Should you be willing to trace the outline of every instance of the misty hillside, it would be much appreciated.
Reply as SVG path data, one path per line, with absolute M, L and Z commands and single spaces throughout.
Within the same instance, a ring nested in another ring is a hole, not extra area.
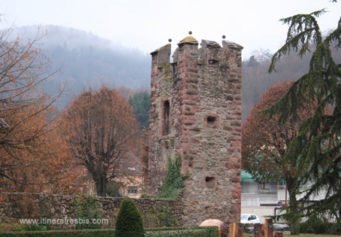
M 114 45 L 111 41 L 103 39 L 93 34 L 78 30 L 56 26 L 26 27 L 16 28 L 13 33 L 14 38 L 17 35 L 24 39 L 40 39 L 35 45 L 40 48 L 50 61 L 50 72 L 56 72 L 46 87 L 49 93 L 56 94 L 61 84 L 65 88 L 62 97 L 58 102 L 58 107 L 62 109 L 72 98 L 83 90 L 90 88 L 96 89 L 103 84 L 112 87 L 125 87 L 131 89 L 149 89 L 150 83 L 150 55 L 146 55 L 138 51 L 125 48 Z M 245 119 L 253 106 L 257 103 L 261 96 L 272 84 L 287 80 L 293 80 L 298 78 L 308 70 L 309 59 L 309 55 L 302 59 L 294 54 L 281 58 L 280 62 L 275 73 L 269 74 L 268 69 L 271 57 L 271 53 L 262 51 L 256 51 L 253 56 L 247 59 L 243 58 L 243 82 L 242 86 L 243 100 L 243 119 Z M 340 63 L 341 61 L 341 56 L 340 52 L 336 51 L 334 53 Z
M 279 82 L 287 80 L 295 80 L 299 78 L 307 72 L 309 68 L 309 63 L 311 55 L 309 54 L 301 58 L 294 53 L 287 56 L 282 57 L 279 62 L 275 72 L 269 74 L 268 71 L 272 55 L 268 53 L 261 53 L 250 57 L 249 59 L 243 61 L 243 80 L 242 84 L 243 102 L 243 119 L 245 119 L 254 105 L 255 105 L 265 91 L 272 85 Z M 335 48 L 331 50 L 333 50 L 333 54 L 337 62 L 341 64 L 341 55 L 340 51 Z
M 49 68 L 50 72 L 55 72 L 53 79 L 49 81 L 46 87 L 49 93 L 55 94 L 59 87 L 64 87 L 64 93 L 57 103 L 59 108 L 64 107 L 70 100 L 74 96 L 78 94 L 83 90 L 90 88 L 96 89 L 102 85 L 106 85 L 112 87 L 127 87 L 132 89 L 145 88 L 149 87 L 150 81 L 150 57 L 139 51 L 120 47 L 114 45 L 108 40 L 103 39 L 87 32 L 56 26 L 31 26 L 16 28 L 12 34 L 12 38 L 18 35 L 21 39 L 28 40 L 38 39 L 35 46 L 41 48 L 43 53 L 49 60 Z
M 294 80 L 298 78 L 308 71 L 309 57 L 300 58 L 293 55 L 288 56 L 281 58 L 275 72 L 270 74 L 268 71 L 271 59 L 271 54 L 252 56 L 247 60 L 244 60 L 243 63 L 242 74 L 243 72 L 242 92 L 243 96 L 243 119 L 245 119 L 249 113 L 252 108 L 271 85 L 284 81 L 289 80 Z
M 60 26 L 50 25 L 45 25 L 39 26 L 33 25 L 35 26 L 27 26 L 14 28 L 11 37 L 15 37 L 18 36 L 23 39 L 28 40 L 37 39 L 37 46 L 43 48 L 48 48 L 56 46 L 61 46 L 65 47 L 69 49 L 87 47 L 93 47 L 101 49 L 107 49 L 111 48 L 114 49 L 115 45 L 109 40 L 104 39 L 97 36 L 91 33 L 80 30 Z

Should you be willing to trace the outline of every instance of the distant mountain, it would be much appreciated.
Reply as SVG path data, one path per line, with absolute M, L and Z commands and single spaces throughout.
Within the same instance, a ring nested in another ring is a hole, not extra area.
M 259 100 L 269 87 L 276 83 L 288 80 L 296 80 L 309 71 L 309 65 L 311 54 L 308 54 L 301 58 L 297 54 L 293 53 L 289 55 L 281 57 L 276 68 L 276 71 L 270 74 L 268 71 L 272 55 L 267 52 L 263 52 L 253 55 L 247 60 L 243 60 L 243 79 L 242 84 L 243 106 L 243 120 L 247 117 L 252 108 Z M 337 63 L 341 63 L 341 57 L 340 50 L 332 47 L 332 52 Z
M 12 37 L 19 37 L 24 40 L 28 40 L 39 39 L 35 46 L 41 49 L 43 53 L 49 60 L 50 67 L 49 68 L 50 72 L 56 72 L 52 78 L 45 87 L 50 94 L 55 94 L 61 84 L 64 88 L 64 93 L 57 103 L 59 108 L 63 107 L 69 102 L 71 98 L 88 88 L 96 89 L 103 85 L 114 87 L 126 87 L 131 89 L 144 88 L 149 88 L 150 80 L 150 56 L 146 55 L 139 51 L 116 46 L 111 42 L 89 33 L 83 31 L 57 26 L 27 26 L 13 29 Z
M 80 48 L 85 47 L 93 47 L 101 49 L 115 49 L 114 43 L 109 40 L 101 38 L 91 33 L 76 29 L 53 25 L 42 25 L 40 26 L 34 25 L 32 26 L 26 26 L 14 28 L 13 31 L 12 37 L 19 37 L 27 40 L 31 40 L 38 39 L 37 45 L 42 48 L 46 48 L 58 46 L 62 46 L 69 49 Z
M 63 108 L 75 96 L 84 90 L 89 88 L 96 89 L 102 85 L 106 85 L 110 87 L 123 87 L 131 89 L 145 89 L 149 90 L 150 82 L 150 66 L 151 60 L 150 56 L 136 50 L 129 49 L 115 45 L 111 41 L 103 39 L 93 34 L 78 30 L 57 26 L 30 26 L 17 28 L 13 30 L 12 38 L 18 36 L 25 40 L 39 39 L 36 44 L 48 58 L 50 62 L 50 72 L 57 72 L 44 88 L 51 94 L 56 94 L 60 85 L 64 85 L 64 92 L 57 104 L 59 108 Z M 299 78 L 303 73 L 307 72 L 309 63 L 309 55 L 302 59 L 295 55 L 286 56 L 280 59 L 276 73 L 268 74 L 268 68 L 270 61 L 272 55 L 267 51 L 255 51 L 255 55 L 243 61 L 243 81 L 242 85 L 243 101 L 243 119 L 245 119 L 251 109 L 257 102 L 265 91 L 273 84 L 285 80 L 294 80 Z M 341 53 L 335 49 L 334 53 L 339 63 L 341 63 Z

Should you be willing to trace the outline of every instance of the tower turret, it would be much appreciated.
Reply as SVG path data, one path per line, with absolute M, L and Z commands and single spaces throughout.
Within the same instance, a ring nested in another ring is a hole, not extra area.
M 237 44 L 223 40 L 222 45 L 214 41 L 202 40 L 200 49 L 198 45 L 198 41 L 190 34 L 179 42 L 178 46 L 173 55 L 173 62 L 170 64 L 170 55 L 171 49 L 169 44 L 160 48 L 152 53 L 152 69 L 150 127 L 149 155 L 150 185 L 154 192 L 158 191 L 166 175 L 168 160 L 180 156 L 182 161 L 182 173 L 190 177 L 186 180 L 181 199 L 184 205 L 183 225 L 199 225 L 204 219 L 215 218 L 227 222 L 238 222 L 240 211 L 240 177 L 241 155 L 241 55 L 242 47 Z

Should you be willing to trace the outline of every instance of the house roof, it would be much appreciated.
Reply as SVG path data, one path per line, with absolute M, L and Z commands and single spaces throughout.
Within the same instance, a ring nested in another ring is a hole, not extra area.
M 252 181 L 254 180 L 252 175 L 248 172 L 244 170 L 242 170 L 241 173 L 241 181 Z

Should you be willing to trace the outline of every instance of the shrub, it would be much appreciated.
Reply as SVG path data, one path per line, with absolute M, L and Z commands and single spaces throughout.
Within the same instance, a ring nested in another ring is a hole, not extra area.
M 44 231 L 49 230 L 49 226 L 47 225 L 29 224 L 31 225 L 25 225 L 23 229 L 26 231 Z
M 36 231 L 18 232 L 14 232 L 0 233 L 0 237 L 95 237 L 93 236 L 100 237 L 113 237 L 115 232 L 114 230 L 69 230 L 65 231 Z
M 188 177 L 181 175 L 181 159 L 178 155 L 174 161 L 173 162 L 170 158 L 168 161 L 167 173 L 166 178 L 160 190 L 160 192 L 158 196 L 161 198 L 173 199 L 177 199 L 181 191 L 181 190 L 184 186 L 184 180 Z
M 122 202 L 117 218 L 116 225 L 116 232 L 115 237 L 143 237 L 144 235 L 144 229 L 141 215 L 135 205 L 134 201 L 130 199 L 124 199 Z
M 85 223 L 75 225 L 77 229 L 97 229 L 101 227 L 101 225 L 92 223 L 90 220 L 95 219 L 101 218 L 101 214 L 98 208 L 97 207 L 96 198 L 88 196 L 80 196 L 75 199 L 74 198 L 73 204 L 76 209 L 76 214 L 78 219 L 83 219 Z M 85 220 L 89 220 L 88 224 Z
M 324 221 L 319 218 L 315 216 L 311 216 L 308 220 L 300 225 L 300 229 L 302 233 L 314 233 L 319 234 L 326 233 L 327 227 L 328 229 L 327 224 L 329 224 L 324 222 Z
M 165 229 L 156 229 L 148 231 L 146 231 L 145 237 L 218 237 L 218 229 L 215 227 L 198 227 L 200 228 L 182 229 L 177 228 Z
M 5 232 L 16 231 L 20 231 L 25 230 L 25 225 L 16 223 L 0 223 L 0 232 Z
M 115 236 L 115 231 L 111 229 L 102 229 L 100 230 L 78 230 L 56 231 L 36 231 L 18 232 L 14 232 L 0 233 L 0 237 L 95 237 L 93 236 L 100 237 L 111 237 Z M 218 237 L 218 232 L 217 228 L 213 227 L 204 227 L 206 228 L 178 229 L 180 228 L 162 229 L 155 229 L 146 231 L 145 237 Z M 126 234 L 125 237 L 130 237 L 136 235 L 130 235 Z
M 340 235 L 341 233 L 341 222 L 337 222 L 339 223 L 332 223 L 331 228 L 330 226 L 329 233 L 332 234 L 336 234 Z
M 326 221 L 318 217 L 314 216 L 311 216 L 306 222 L 302 223 L 301 222 L 300 228 L 302 233 L 306 233 L 323 234 L 340 234 L 341 232 L 341 223 L 329 223 Z

